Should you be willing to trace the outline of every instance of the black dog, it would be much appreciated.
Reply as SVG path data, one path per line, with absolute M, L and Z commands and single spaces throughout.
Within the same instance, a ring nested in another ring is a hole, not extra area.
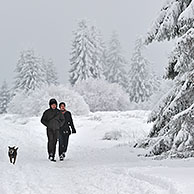
M 13 147 L 8 146 L 9 150 L 8 151 L 8 155 L 10 159 L 10 163 L 11 163 L 15 164 L 16 160 L 18 147 L 16 149 L 15 146 Z M 13 162 L 12 160 L 13 158 Z

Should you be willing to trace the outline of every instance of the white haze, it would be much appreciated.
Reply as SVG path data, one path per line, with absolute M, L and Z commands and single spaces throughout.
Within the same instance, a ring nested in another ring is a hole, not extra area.
M 18 59 L 21 50 L 29 48 L 34 48 L 37 52 L 39 54 L 47 58 L 51 57 L 55 61 L 60 83 L 67 83 L 69 66 L 69 54 L 71 50 L 72 31 L 76 29 L 79 19 L 86 18 L 96 25 L 101 30 L 105 40 L 108 40 L 113 30 L 116 30 L 119 34 L 125 56 L 130 59 L 134 45 L 134 41 L 139 35 L 143 35 L 151 25 L 152 22 L 157 15 L 164 1 L 165 0 L 138 0 L 134 1 L 130 0 L 74 0 L 69 1 L 65 0 L 30 0 L 19 0 L 15 1 L 7 0 L 6 1 L 0 0 L 1 4 L 0 9 L 0 52 L 0 63 L 1 67 L 0 82 L 6 79 L 9 83 L 13 83 L 14 69 Z M 169 43 L 161 44 L 157 45 L 157 50 L 154 45 L 149 47 L 146 53 L 148 57 L 152 62 L 156 71 L 160 74 L 163 74 L 171 44 Z

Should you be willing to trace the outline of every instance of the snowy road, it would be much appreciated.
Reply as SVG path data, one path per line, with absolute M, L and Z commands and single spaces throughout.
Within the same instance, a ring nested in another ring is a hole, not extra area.
M 132 111 L 123 113 L 96 113 L 88 116 L 75 118 L 75 123 L 77 130 L 77 134 L 71 136 L 70 140 L 69 151 L 65 161 L 53 163 L 47 160 L 46 147 L 46 135 L 45 128 L 39 122 L 39 118 L 22 119 L 16 116 L 10 115 L 5 115 L 0 118 L 0 168 L 1 172 L 0 177 L 0 194 L 7 194 L 77 194 L 182 194 L 194 194 L 194 160 L 190 159 L 186 160 L 175 160 L 155 161 L 149 158 L 141 158 L 136 155 L 143 150 L 136 150 L 131 147 L 137 140 L 147 134 L 151 126 L 146 124 L 147 112 L 141 111 Z M 7 145 L 19 145 L 18 155 L 18 159 L 15 166 L 9 164 L 7 153 Z M 118 141 L 112 141 L 102 140 L 106 132 L 112 131 L 118 131 L 121 135 Z

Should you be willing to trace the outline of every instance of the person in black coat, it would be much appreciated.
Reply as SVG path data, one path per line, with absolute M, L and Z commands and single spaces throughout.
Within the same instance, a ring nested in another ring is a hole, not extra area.
M 76 129 L 75 129 L 72 117 L 70 112 L 66 110 L 66 106 L 64 102 L 61 102 L 59 105 L 59 107 L 63 115 L 64 115 L 65 121 L 62 127 L 60 128 L 59 133 L 59 155 L 61 162 L 64 159 L 66 151 L 67 151 L 68 143 L 69 139 L 69 135 L 72 133 L 76 133 Z M 70 128 L 71 126 L 71 130 Z
M 61 126 L 65 123 L 65 119 L 60 110 L 58 109 L 57 108 L 57 102 L 55 99 L 51 99 L 49 102 L 50 108 L 46 110 L 43 114 L 43 115 L 41 119 L 41 123 L 47 127 L 47 132 L 48 142 L 47 147 L 50 161 L 56 161 L 55 158 L 56 147 L 57 141 L 59 134 L 59 130 Z

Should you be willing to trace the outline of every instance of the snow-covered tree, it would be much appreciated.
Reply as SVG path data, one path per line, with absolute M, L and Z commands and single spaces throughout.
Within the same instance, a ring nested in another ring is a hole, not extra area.
M 127 74 L 125 69 L 127 62 L 122 54 L 122 50 L 121 45 L 116 32 L 113 32 L 111 39 L 108 45 L 108 47 L 106 53 L 106 60 L 105 64 L 104 73 L 106 80 L 111 83 L 117 83 L 123 87 L 125 90 L 127 86 Z
M 166 96 L 166 94 L 173 86 L 173 82 L 169 80 L 161 79 L 159 79 L 159 83 L 160 83 L 159 87 L 155 90 L 153 94 L 148 100 L 148 101 L 141 103 L 136 104 L 135 102 L 137 108 L 136 109 L 150 110 L 154 110 L 158 104 L 159 101 L 163 99 L 164 96 Z
M 92 73 L 93 71 L 93 78 L 101 78 L 103 77 L 104 67 L 104 59 L 105 49 L 105 45 L 102 36 L 101 32 L 94 26 L 92 26 L 91 29 L 91 40 L 94 46 L 94 50 L 92 58 L 93 62 Z
M 85 102 L 89 105 L 90 109 L 90 111 L 94 112 L 97 111 L 124 111 L 129 110 L 130 106 L 130 102 L 128 96 L 128 95 L 119 84 L 115 83 L 110 83 L 107 81 L 103 79 L 95 79 L 89 78 L 91 79 L 81 81 L 74 86 L 74 89 L 84 98 Z
M 160 157 L 168 156 L 175 157 L 187 157 L 194 156 L 194 83 L 194 27 L 193 23 L 194 19 L 194 0 L 178 0 L 172 0 L 166 2 L 154 24 L 153 27 L 146 37 L 145 42 L 148 44 L 155 40 L 159 41 L 168 40 L 172 38 L 179 37 L 172 52 L 171 56 L 170 56 L 166 74 L 166 78 L 174 80 L 174 87 L 170 90 L 166 96 L 153 112 L 150 116 L 149 121 L 154 123 L 152 130 L 150 132 L 149 137 L 138 146 L 149 147 L 149 155 L 161 155 Z
M 45 64 L 46 76 L 46 81 L 48 85 L 58 85 L 58 78 L 57 74 L 58 75 L 56 71 L 56 66 L 55 68 L 54 63 L 52 59 L 49 59 L 47 63 Z
M 150 67 L 151 65 L 147 59 L 142 55 L 142 49 L 144 48 L 141 37 L 136 42 L 135 48 L 131 61 L 131 65 L 129 73 L 129 80 L 128 91 L 131 103 L 132 102 L 140 103 L 143 102 L 148 101 L 151 95 L 158 89 L 159 85 L 159 79 L 151 69 Z
M 191 28 L 193 28 L 193 24 L 194 20 L 193 15 L 194 1 L 192 0 L 168 0 L 164 5 L 159 14 L 157 18 L 153 24 L 149 32 L 147 33 L 146 38 L 146 43 L 150 43 L 155 40 L 159 41 L 168 40 L 173 39 L 171 38 L 179 37 L 183 35 Z
M 4 81 L 0 89 L 0 114 L 7 113 L 7 109 L 9 102 L 10 104 L 11 97 L 10 90 L 9 92 L 8 86 L 6 81 Z
M 102 73 L 101 60 L 101 47 L 100 38 L 97 31 L 94 27 L 90 27 L 90 25 L 84 20 L 83 20 L 77 25 L 79 26 L 76 32 L 75 31 L 75 36 L 73 41 L 72 48 L 70 63 L 71 65 L 70 73 L 70 77 L 69 81 L 73 86 L 77 81 L 86 80 L 89 78 L 100 78 Z
M 34 50 L 30 49 L 32 50 L 28 50 L 21 52 L 21 54 L 19 60 L 17 64 L 15 72 L 16 72 L 15 85 L 14 87 L 16 91 L 19 90 L 23 90 L 26 92 L 33 90 L 42 86 L 46 83 L 46 79 L 44 66 L 41 58 L 35 55 Z

